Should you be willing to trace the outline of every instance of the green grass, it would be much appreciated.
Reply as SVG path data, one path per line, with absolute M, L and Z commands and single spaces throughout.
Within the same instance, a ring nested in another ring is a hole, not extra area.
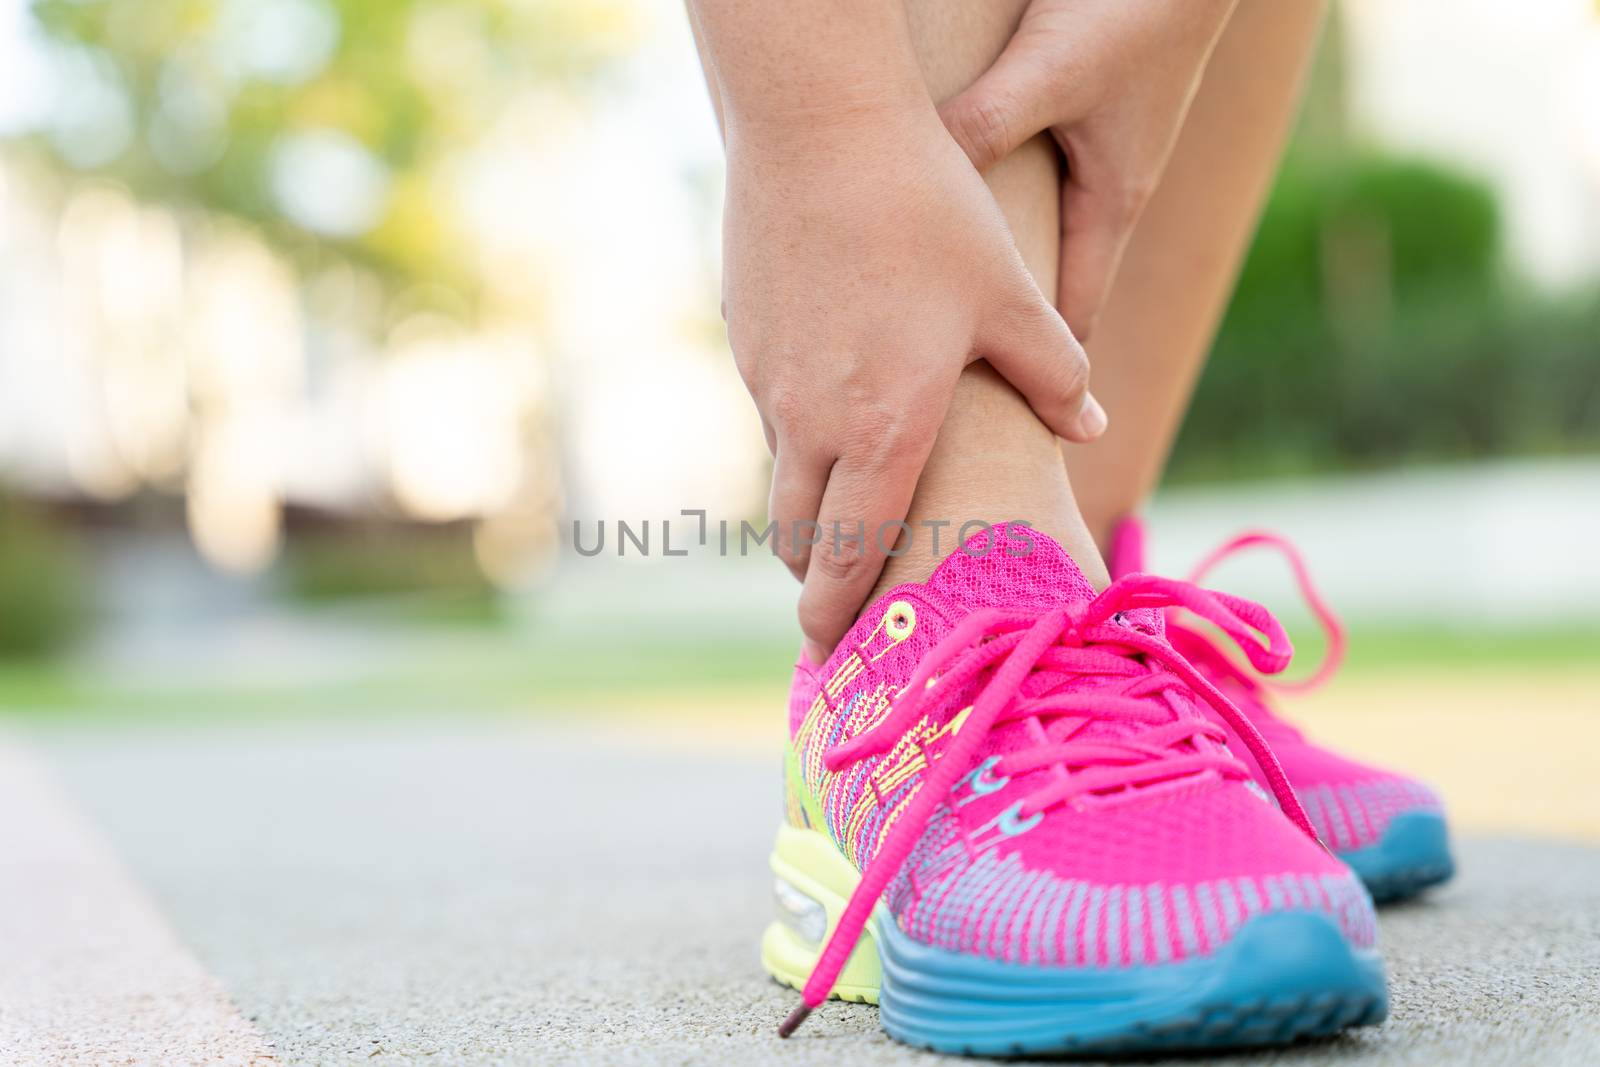
M 529 644 L 490 631 L 473 638 L 454 631 L 449 640 L 417 650 L 411 644 L 389 666 L 332 680 L 232 683 L 175 679 L 152 682 L 93 675 L 64 663 L 0 662 L 0 714 L 59 717 L 165 718 L 353 715 L 360 716 L 433 712 L 485 714 L 558 711 L 620 704 L 639 705 L 660 697 L 681 702 L 701 694 L 712 699 L 769 688 L 781 698 L 795 650 L 775 640 L 733 640 L 707 644 L 571 642 L 560 638 Z
M 420 641 L 410 632 L 390 665 L 332 680 L 253 682 L 139 682 L 86 672 L 63 663 L 0 661 L 0 711 L 49 718 L 86 717 L 130 720 L 433 715 L 555 714 L 693 704 L 781 703 L 795 649 L 785 640 L 768 636 L 691 643 L 666 639 L 601 641 L 556 635 L 534 642 L 499 631 L 447 630 L 438 642 Z M 1344 674 L 1358 677 L 1433 671 L 1500 673 L 1536 666 L 1546 670 L 1600 673 L 1600 631 L 1567 629 L 1498 633 L 1436 629 L 1360 630 L 1352 635 Z M 1320 641 L 1302 639 L 1295 676 L 1308 673 L 1322 653 Z
M 1382 630 L 1365 628 L 1351 633 L 1345 669 L 1353 673 L 1439 668 L 1468 671 L 1481 670 L 1499 672 L 1518 667 L 1544 667 L 1600 670 L 1600 629 L 1544 629 L 1498 632 L 1439 628 Z M 1308 658 L 1322 654 L 1320 641 L 1304 650 Z
M 1481 672 L 1499 673 L 1521 667 L 1582 670 L 1593 669 L 1600 673 L 1600 629 L 1457 630 L 1446 627 L 1383 627 L 1363 626 L 1347 634 L 1347 650 L 1339 675 L 1366 676 L 1424 671 Z M 1309 624 L 1289 627 L 1296 658 L 1284 677 L 1291 679 L 1308 676 L 1322 660 L 1327 647 L 1322 634 Z M 1233 657 L 1242 662 L 1242 654 Z
M 68 670 L 62 664 L 46 661 L 9 659 L 0 659 L 0 709 L 19 709 L 69 707 L 79 702 L 83 696 Z

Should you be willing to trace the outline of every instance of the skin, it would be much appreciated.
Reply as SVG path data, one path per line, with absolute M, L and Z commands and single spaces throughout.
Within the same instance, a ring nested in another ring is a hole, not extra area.
M 1137 511 L 1154 491 L 1236 281 L 1295 119 L 1325 8 L 1324 0 L 1240 0 L 1213 52 L 1160 181 L 1134 229 L 1088 346 L 1098 395 L 1115 416 L 1106 434 L 1092 444 L 1065 449 L 1066 466 L 1087 524 L 1103 547 L 1117 519 Z
M 1235 4 L 1232 0 L 1032 0 L 1002 54 L 978 79 L 941 105 L 941 117 L 979 171 L 988 169 L 1037 133 L 1049 131 L 1068 163 L 1061 186 L 1061 258 L 1057 305 L 1079 340 L 1088 341 L 1132 230 L 1157 185 L 1209 57 Z
M 907 521 L 1025 518 L 1060 541 L 1098 585 L 1107 579 L 1092 538 L 1152 488 L 1260 207 L 1314 35 L 1318 6 L 1298 0 L 1245 0 L 1230 22 L 1227 4 L 1196 0 L 1175 26 L 1168 10 L 1182 0 L 1143 0 L 1146 18 L 1090 0 L 965 5 L 952 0 L 909 0 L 900 21 L 878 4 L 820 12 L 815 7 L 693 0 L 691 11 L 729 149 L 728 316 L 731 340 L 777 456 L 773 517 L 807 513 L 821 465 L 812 446 L 809 472 L 785 472 L 785 444 L 806 434 L 850 445 L 830 463 L 817 515 L 893 515 L 904 499 Z M 976 348 L 990 327 L 981 304 L 1013 292 L 970 183 L 959 182 L 922 123 L 938 99 L 947 139 L 978 165 L 1037 291 L 1061 294 L 1070 316 L 1095 329 L 1096 389 L 1108 378 L 1137 428 L 1094 456 L 1073 443 L 1064 469 L 1056 434 L 1086 441 L 1105 427 L 1097 406 L 1080 400 L 1083 370 L 1074 367 L 1065 409 L 1038 377 L 1061 364 L 1031 306 L 1017 299 L 1007 309 L 1039 327 L 1034 359 Z M 867 601 L 895 583 L 924 578 L 955 543 L 948 529 L 941 545 L 918 535 L 880 570 L 873 556 L 786 546 L 785 557 L 806 579 L 799 610 L 809 658 L 820 662 Z M 1278 52 L 1264 75 L 1198 79 L 1213 48 L 1235 66 Z M 830 248 L 816 238 L 816 226 L 863 226 L 872 243 Z M 859 438 L 840 438 L 840 396 L 873 412 Z M 931 173 L 936 218 L 957 233 L 953 242 L 932 238 L 918 203 Z M 837 303 L 813 298 L 811 318 L 792 310 L 806 292 L 836 295 L 868 311 L 838 323 Z M 843 256 L 874 265 L 841 292 L 826 285 Z M 872 205 L 880 226 L 810 199 L 820 181 L 829 201 Z M 1170 72 L 1135 92 L 1104 92 L 1149 68 Z M 929 441 L 893 417 L 911 395 L 917 423 L 938 429 Z M 1191 136 L 1183 118 L 1191 102 L 1210 127 Z M 818 119 L 818 100 L 841 102 L 848 116 Z M 1072 33 L 1073 11 L 1099 19 L 1093 33 Z M 1202 144 L 1235 126 L 1242 105 L 1252 130 Z M 968 350 L 989 362 L 951 359 L 951 335 Z M 1167 155 L 1186 185 L 1160 184 Z M 897 288 L 873 285 L 883 271 L 913 280 Z M 920 96 L 905 85 L 906 56 L 914 62 Z M 859 458 L 869 454 L 883 470 L 858 476 Z M 1200 298 L 1173 301 L 1173 286 L 1198 288 Z M 770 381 L 796 382 L 780 405 Z M 832 359 L 805 358 L 820 337 Z M 747 314 L 763 328 L 736 332 L 735 322 Z M 959 309 L 937 314 L 920 292 Z M 1072 491 L 1085 484 L 1088 520 Z M 893 362 L 893 383 L 871 369 Z M 884 211 L 898 199 L 912 203 L 910 211 Z M 1077 82 L 1101 90 L 1066 93 Z M 1117 274 L 1124 247 L 1130 273 Z M 803 184 L 783 176 L 801 167 Z
M 951 477 L 924 469 L 934 455 L 965 468 L 975 464 L 943 427 L 954 405 L 1001 412 L 1006 444 L 1031 465 L 1004 514 L 1032 516 L 1039 506 L 1022 487 L 1064 482 L 1054 435 L 1086 441 L 1105 429 L 1105 415 L 1087 395 L 1087 357 L 1049 301 L 1035 278 L 1012 236 L 1014 224 L 943 125 L 924 80 L 903 0 L 827 0 L 795 5 L 728 0 L 696 0 L 690 7 L 718 98 L 728 157 L 725 239 L 724 313 L 736 362 L 762 416 L 775 460 L 770 513 L 778 525 L 778 551 L 803 581 L 798 613 L 811 658 L 822 659 L 852 622 L 884 571 L 883 523 L 919 517 L 915 509 Z M 990 519 L 998 514 L 976 499 L 938 520 Z M 1060 180 L 1053 165 L 1017 163 L 1034 171 L 1030 196 Z M 913 538 L 900 562 L 930 563 L 930 538 Z M 1063 485 L 1062 514 L 1046 531 L 1067 534 L 1071 512 Z M 997 31 L 991 52 L 974 63 L 974 76 L 1006 40 Z M 813 550 L 800 526 L 812 521 L 821 537 Z M 858 544 L 841 543 L 860 523 L 868 533 Z M 1011 395 L 979 360 L 1005 376 Z M 965 415 L 958 424 L 982 429 Z

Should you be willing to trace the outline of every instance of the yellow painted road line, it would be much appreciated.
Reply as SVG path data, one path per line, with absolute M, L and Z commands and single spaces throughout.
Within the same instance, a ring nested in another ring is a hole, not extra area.
M 114 1064 L 207 1064 L 264 1067 L 277 1062 L 264 1035 L 241 1015 L 221 987 L 184 946 L 151 899 L 34 758 L 18 745 L 0 738 L 0 1063 L 38 1065 Z

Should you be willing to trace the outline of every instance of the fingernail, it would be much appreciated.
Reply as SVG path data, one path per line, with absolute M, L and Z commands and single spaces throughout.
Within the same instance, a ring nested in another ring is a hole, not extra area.
M 1092 394 L 1086 393 L 1079 415 L 1080 429 L 1085 439 L 1095 439 L 1107 429 L 1108 419 L 1105 411 Z
M 811 665 L 819 667 L 825 663 L 828 657 L 828 651 L 816 642 L 805 638 L 803 645 L 805 655 Z

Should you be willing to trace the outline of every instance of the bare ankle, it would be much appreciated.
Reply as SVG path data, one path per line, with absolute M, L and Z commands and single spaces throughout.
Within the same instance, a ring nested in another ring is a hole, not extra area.
M 918 485 L 903 535 L 867 602 L 871 603 L 894 585 L 927 580 L 939 563 L 986 524 L 1020 520 L 1059 542 L 1098 589 L 1109 583 L 1106 567 L 1072 496 L 1056 439 L 1036 418 L 1021 397 L 984 364 L 978 363 L 963 375 L 955 398 Z

